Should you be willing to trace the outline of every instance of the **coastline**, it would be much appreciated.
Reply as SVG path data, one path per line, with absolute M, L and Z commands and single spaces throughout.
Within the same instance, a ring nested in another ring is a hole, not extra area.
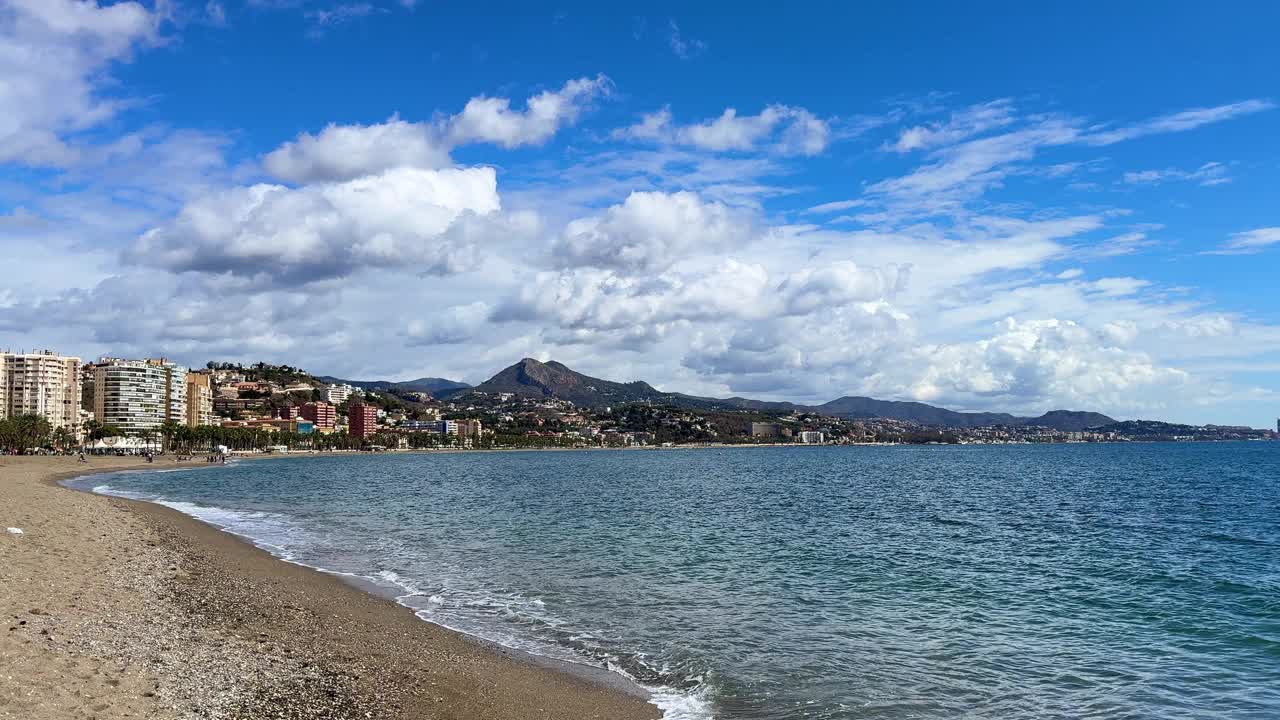
M 619 720 L 659 718 L 661 712 L 618 677 L 610 677 L 492 645 L 420 619 L 410 609 L 329 573 L 282 560 L 242 538 L 165 506 L 58 487 L 58 483 L 77 476 L 125 470 L 203 467 L 205 462 L 145 464 L 134 458 L 94 458 L 88 467 L 71 458 L 0 457 L 0 525 L 21 528 L 24 533 L 0 535 L 0 609 L 6 622 L 0 636 L 0 718 L 130 717 L 325 718 L 593 718 Z

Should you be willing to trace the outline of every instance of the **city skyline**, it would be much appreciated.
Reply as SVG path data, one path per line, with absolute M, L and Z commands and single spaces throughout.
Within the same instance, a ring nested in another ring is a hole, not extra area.
M 598 378 L 647 381 L 667 392 L 809 402 L 851 395 L 1026 414 L 1064 408 L 1181 422 L 1274 426 L 1280 403 L 1280 314 L 1267 297 L 1280 270 L 1278 86 L 1269 73 L 1280 53 L 1267 39 L 1280 10 L 1258 3 L 1253 23 L 1229 22 L 1196 7 L 1107 8 L 1077 14 L 1011 7 L 997 24 L 923 4 L 879 9 L 814 6 L 831 17 L 743 8 L 731 23 L 710 7 L 654 6 L 617 16 L 571 2 L 544 13 L 513 5 L 500 27 L 478 11 L 417 3 L 245 2 L 130 3 L 0 0 L 0 40 L 57 62 L 0 59 L 0 71 L 29 80 L 0 94 L 0 243 L 19 271 L 0 291 L 0 348 L 52 348 L 80 356 L 165 357 L 196 368 L 211 360 L 290 363 L 322 376 L 399 380 L 433 375 L 475 384 L 520 357 L 553 358 Z

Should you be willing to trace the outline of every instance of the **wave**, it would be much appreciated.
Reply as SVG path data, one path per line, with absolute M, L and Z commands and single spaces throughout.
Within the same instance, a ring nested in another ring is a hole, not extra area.
M 284 514 L 261 511 L 245 511 L 170 499 L 165 496 L 128 490 L 105 482 L 90 486 L 93 493 L 144 501 L 170 508 L 249 541 L 282 560 L 325 573 L 348 578 L 374 586 L 390 595 L 397 603 L 413 610 L 418 619 L 516 651 L 557 661 L 605 669 L 622 676 L 647 692 L 649 702 L 663 711 L 664 720 L 714 720 L 709 688 L 700 681 L 685 689 L 661 682 L 673 675 L 667 668 L 654 668 L 636 656 L 622 658 L 602 644 L 591 633 L 571 630 L 563 621 L 546 612 L 545 600 L 516 593 L 482 593 L 451 590 L 448 586 L 430 590 L 415 579 L 384 569 L 366 573 L 344 571 L 304 561 L 307 549 L 320 539 L 308 528 Z M 485 616 L 501 619 L 502 625 L 484 621 Z M 509 626 L 525 629 L 524 633 L 506 631 Z M 179 469 L 150 471 L 171 472 Z

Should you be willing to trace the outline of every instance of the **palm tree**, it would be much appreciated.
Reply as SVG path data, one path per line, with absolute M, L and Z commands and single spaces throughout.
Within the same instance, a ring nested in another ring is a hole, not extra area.
M 174 438 L 182 428 L 181 424 L 173 420 L 165 420 L 158 428 L 159 434 L 164 438 L 163 450 L 171 453 Z

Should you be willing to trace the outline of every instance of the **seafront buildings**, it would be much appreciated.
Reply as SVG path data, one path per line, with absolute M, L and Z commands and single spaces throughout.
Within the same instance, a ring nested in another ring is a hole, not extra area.
M 0 419 L 31 414 L 45 418 L 53 429 L 66 428 L 78 434 L 80 429 L 81 388 L 80 383 L 80 358 L 61 356 L 49 350 L 30 353 L 15 353 L 7 351 L 0 353 Z
M 193 371 L 186 374 L 186 397 L 187 401 L 185 423 L 188 427 L 195 427 L 212 425 L 214 420 L 213 405 L 213 393 L 212 374 L 208 372 L 197 372 Z
M 352 403 L 348 409 L 348 418 L 349 434 L 355 438 L 362 439 L 373 435 L 377 430 L 377 410 L 375 406 L 363 403 Z
M 313 423 L 316 429 L 323 432 L 332 431 L 336 425 L 337 416 L 336 409 L 332 404 L 325 402 L 311 402 L 303 405 L 301 411 L 301 417 Z
M 185 424 L 189 421 L 187 401 L 187 370 L 163 359 L 129 360 L 117 358 L 102 358 L 93 366 L 94 417 L 102 426 L 112 426 L 128 434 L 136 434 L 154 430 L 167 420 Z

